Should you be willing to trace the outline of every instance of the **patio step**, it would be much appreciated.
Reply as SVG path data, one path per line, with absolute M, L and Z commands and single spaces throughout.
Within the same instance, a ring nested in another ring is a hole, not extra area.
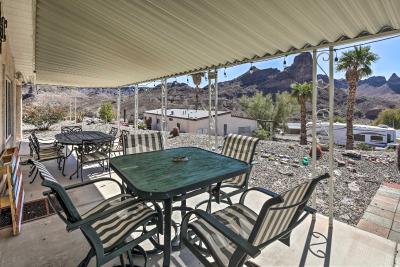
M 400 242 L 400 184 L 384 182 L 380 187 L 360 220 L 357 226 L 358 228 L 380 236 L 396 242 Z

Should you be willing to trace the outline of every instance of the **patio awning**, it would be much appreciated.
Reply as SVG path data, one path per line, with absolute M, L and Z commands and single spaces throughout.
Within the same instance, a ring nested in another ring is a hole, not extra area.
M 68 1 L 48 0 L 36 0 L 36 31 L 34 42 L 36 82 L 46 84 L 58 84 L 74 86 L 109 87 L 129 84 L 206 69 L 212 67 L 264 57 L 275 57 L 285 53 L 368 38 L 399 33 L 400 25 L 400 0 L 271 0 L 267 1 L 251 0 L 225 0 L 217 1 L 209 0 L 195 1 L 185 0 L 167 1 L 163 0 L 125 1 L 72 0 Z M 22 61 L 23 55 L 15 54 L 16 62 Z

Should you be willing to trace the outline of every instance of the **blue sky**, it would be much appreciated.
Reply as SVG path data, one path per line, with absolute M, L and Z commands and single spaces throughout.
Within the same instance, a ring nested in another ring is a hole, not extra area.
M 373 73 L 374 76 L 385 76 L 387 79 L 394 73 L 400 74 L 400 37 L 384 40 L 374 43 L 368 44 L 374 53 L 378 54 L 380 58 L 377 62 L 372 65 Z M 227 68 L 226 71 L 227 77 L 223 77 L 224 69 L 220 69 L 218 77 L 219 82 L 233 79 L 248 71 L 250 67 L 250 63 Z M 253 65 L 260 69 L 271 68 L 277 68 L 282 70 L 284 58 L 280 58 L 261 62 L 258 62 Z M 287 66 L 292 65 L 295 55 L 291 55 L 286 58 Z M 319 62 L 326 72 L 328 72 L 328 63 L 321 60 L 321 56 Z M 177 77 L 177 81 L 180 82 L 187 83 L 187 76 Z M 344 73 L 342 72 L 335 72 L 335 78 L 344 78 Z M 340 50 L 336 51 L 339 58 L 342 53 L 352 48 Z M 207 84 L 203 79 L 200 88 Z M 190 77 L 189 78 L 189 85 L 194 86 Z M 175 79 L 170 78 L 167 82 L 173 82 Z M 339 46 L 336 48 L 346 47 L 350 45 L 346 45 L 344 46 Z M 318 69 L 318 73 L 322 73 L 322 71 Z M 361 44 L 359 43 L 354 43 L 354 45 Z M 153 86 L 152 82 L 149 86 Z

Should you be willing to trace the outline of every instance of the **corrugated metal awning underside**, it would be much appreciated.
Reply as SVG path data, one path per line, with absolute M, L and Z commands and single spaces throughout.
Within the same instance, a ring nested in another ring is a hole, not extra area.
M 397 33 L 400 28 L 400 0 L 271 0 L 267 1 L 253 0 L 203 0 L 199 1 L 179 0 L 116 1 L 80 0 L 61 1 L 57 0 L 37 0 L 36 13 L 35 66 L 38 83 L 101 87 L 131 84 L 167 76 L 253 58 L 274 55 L 327 43 L 333 43 L 366 35 L 383 33 Z

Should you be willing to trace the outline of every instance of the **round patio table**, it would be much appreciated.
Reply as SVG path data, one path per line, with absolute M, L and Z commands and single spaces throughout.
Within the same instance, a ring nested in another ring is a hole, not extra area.
M 58 143 L 65 145 L 81 145 L 84 139 L 85 141 L 104 140 L 115 140 L 114 136 L 98 131 L 82 131 L 80 132 L 76 132 L 60 133 L 55 135 L 55 139 L 56 139 Z
M 115 137 L 109 134 L 104 133 L 99 131 L 81 131 L 79 132 L 74 132 L 60 133 L 55 135 L 55 138 L 57 142 L 67 147 L 68 145 L 75 146 L 81 146 L 83 141 L 107 140 L 114 141 Z M 73 153 L 73 148 L 68 155 L 68 150 L 66 147 L 65 152 L 62 173 L 65 177 L 64 168 L 65 170 L 65 162 L 68 157 Z M 73 173 L 71 176 L 72 177 Z

